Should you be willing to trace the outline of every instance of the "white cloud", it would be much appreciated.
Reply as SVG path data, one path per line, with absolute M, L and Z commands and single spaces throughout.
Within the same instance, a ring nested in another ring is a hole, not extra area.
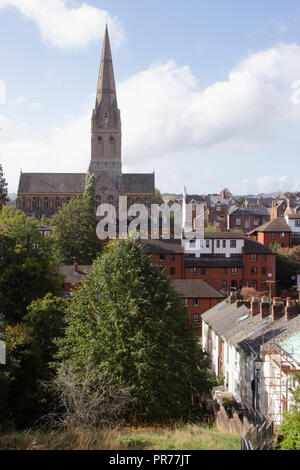
M 106 21 L 108 22 L 113 45 L 117 47 L 125 40 L 125 33 L 121 24 L 117 17 L 113 17 L 106 11 L 84 3 L 75 7 L 70 4 L 69 0 L 0 0 L 0 8 L 9 7 L 9 6 L 17 8 L 25 17 L 34 21 L 37 25 L 40 31 L 41 36 L 44 41 L 62 49 L 85 48 L 89 43 L 99 41 L 103 36 Z
M 0 104 L 5 104 L 6 102 L 6 89 L 5 82 L 0 80 Z
M 13 106 L 26 105 L 31 109 L 40 109 L 41 107 L 41 103 L 37 102 L 32 102 L 29 97 L 20 96 L 15 99 L 11 100 L 11 103 Z
M 163 170 L 168 181 L 168 171 L 178 174 L 186 181 L 206 166 L 202 151 L 209 149 L 220 149 L 220 158 L 224 146 L 237 154 L 239 143 L 252 145 L 253 151 L 267 143 L 271 145 L 285 138 L 284 127 L 288 128 L 288 137 L 296 142 L 299 137 L 300 107 L 292 103 L 293 83 L 300 79 L 300 48 L 297 44 L 283 45 L 253 54 L 241 62 L 230 72 L 226 81 L 219 81 L 204 89 L 200 89 L 196 78 L 188 66 L 178 67 L 173 61 L 154 65 L 119 84 L 118 89 L 119 105 L 122 114 L 123 138 L 123 163 L 128 169 L 141 171 L 164 168 L 164 161 L 169 170 Z M 16 168 L 23 167 L 24 171 L 87 171 L 90 155 L 90 122 L 91 112 L 72 120 L 61 129 L 53 129 L 43 141 L 9 141 L 0 145 L 0 161 L 6 158 L 10 174 L 10 180 L 13 187 L 17 185 Z M 267 176 L 256 177 L 250 167 L 247 179 L 241 186 L 241 191 L 267 191 L 297 185 L 298 181 Z M 186 155 L 180 168 L 175 154 Z M 218 157 L 215 151 L 216 167 L 227 162 Z M 193 160 L 189 159 L 192 150 L 197 150 Z M 222 183 L 222 174 L 215 174 L 216 179 Z
M 300 106 L 294 106 L 291 100 L 293 92 L 292 85 L 300 76 L 300 47 L 294 43 L 259 52 L 251 55 L 230 72 L 227 81 L 217 82 L 204 89 L 199 89 L 196 78 L 189 67 L 178 67 L 172 60 L 164 64 L 154 65 L 121 83 L 118 92 L 122 117 L 124 141 L 124 152 L 131 162 L 140 160 L 141 156 L 151 159 L 176 151 L 194 148 L 208 148 L 217 144 L 237 140 L 253 142 L 253 140 L 270 141 L 278 134 L 278 127 L 285 121 L 292 119 L 296 124 L 300 120 Z

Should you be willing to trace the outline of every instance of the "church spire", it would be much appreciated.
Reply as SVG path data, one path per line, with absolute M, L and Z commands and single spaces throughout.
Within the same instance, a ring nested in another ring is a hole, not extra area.
M 109 98 L 110 102 L 114 101 L 117 102 L 116 90 L 115 83 L 113 66 L 109 35 L 107 26 L 106 24 L 102 53 L 99 75 L 98 81 L 97 92 L 96 107 L 98 107 L 103 99 Z
M 107 25 L 106 24 L 98 82 L 95 108 L 92 117 L 92 137 L 91 160 L 90 171 L 96 175 L 105 170 L 111 174 L 120 175 L 122 166 L 121 161 L 121 125 L 120 110 L 118 109 L 115 82 L 110 43 Z

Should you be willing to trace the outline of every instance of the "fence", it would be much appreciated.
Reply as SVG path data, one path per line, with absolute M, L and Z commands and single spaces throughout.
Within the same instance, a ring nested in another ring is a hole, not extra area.
M 246 405 L 246 416 L 249 422 L 250 422 L 254 425 L 254 429 L 248 431 L 247 435 L 242 435 L 241 444 L 241 450 L 271 450 L 272 448 L 274 437 L 274 426 L 273 422 L 269 422 L 267 418 L 259 412 L 249 408 Z

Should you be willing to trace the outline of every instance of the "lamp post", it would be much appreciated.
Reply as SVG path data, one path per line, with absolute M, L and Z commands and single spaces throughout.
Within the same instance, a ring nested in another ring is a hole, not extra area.
M 260 406 L 259 405 L 258 388 L 259 378 L 259 373 L 261 369 L 263 362 L 263 360 L 258 357 L 254 362 L 255 376 L 255 406 L 256 410 L 259 410 Z

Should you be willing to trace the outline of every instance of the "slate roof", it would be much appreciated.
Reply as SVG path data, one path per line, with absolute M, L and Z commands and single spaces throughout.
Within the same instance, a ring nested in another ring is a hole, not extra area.
M 250 232 L 249 233 L 249 234 L 253 234 L 257 232 L 291 232 L 291 229 L 287 223 L 284 217 L 281 217 L 274 219 L 256 228 Z M 299 217 L 300 219 L 300 214 Z
M 271 344 L 274 340 L 276 344 L 284 341 L 296 333 L 300 331 L 300 315 L 294 317 L 287 322 L 284 316 L 273 322 L 270 314 L 261 320 L 260 314 L 250 317 L 250 309 L 245 305 L 237 306 L 237 302 L 231 305 L 228 299 L 218 304 L 203 314 L 202 315 L 202 320 L 211 327 L 216 334 L 227 341 L 238 350 L 244 350 L 248 356 L 252 350 L 258 353 L 262 344 L 266 345 Z M 236 321 L 247 315 L 249 317 L 241 321 Z
M 74 269 L 74 265 L 64 265 L 59 268 L 59 274 L 61 274 L 64 278 L 66 284 L 72 284 L 74 285 L 81 282 L 84 277 L 88 274 L 92 267 L 91 265 L 82 265 L 78 266 L 78 272 L 76 273 Z
M 244 251 L 245 254 L 274 254 L 272 250 L 268 247 L 254 240 L 247 238 L 245 238 Z
M 187 298 L 211 298 L 224 299 L 226 296 L 211 286 L 203 280 L 177 280 L 173 281 L 175 288 L 179 294 Z
M 267 207 L 261 206 L 263 207 L 257 206 L 259 207 L 249 208 L 245 208 L 233 207 L 230 211 L 229 215 L 240 216 L 269 216 L 270 214 L 269 210 Z
M 166 240 L 154 240 L 151 239 L 147 240 L 140 240 L 146 254 L 184 254 L 184 249 L 181 244 L 181 240 L 168 239 Z
M 150 174 L 123 174 L 121 181 L 121 191 L 124 193 L 144 193 L 155 194 L 155 177 L 154 173 Z
M 78 173 L 21 173 L 20 177 L 18 193 L 83 193 L 85 188 L 86 174 Z

